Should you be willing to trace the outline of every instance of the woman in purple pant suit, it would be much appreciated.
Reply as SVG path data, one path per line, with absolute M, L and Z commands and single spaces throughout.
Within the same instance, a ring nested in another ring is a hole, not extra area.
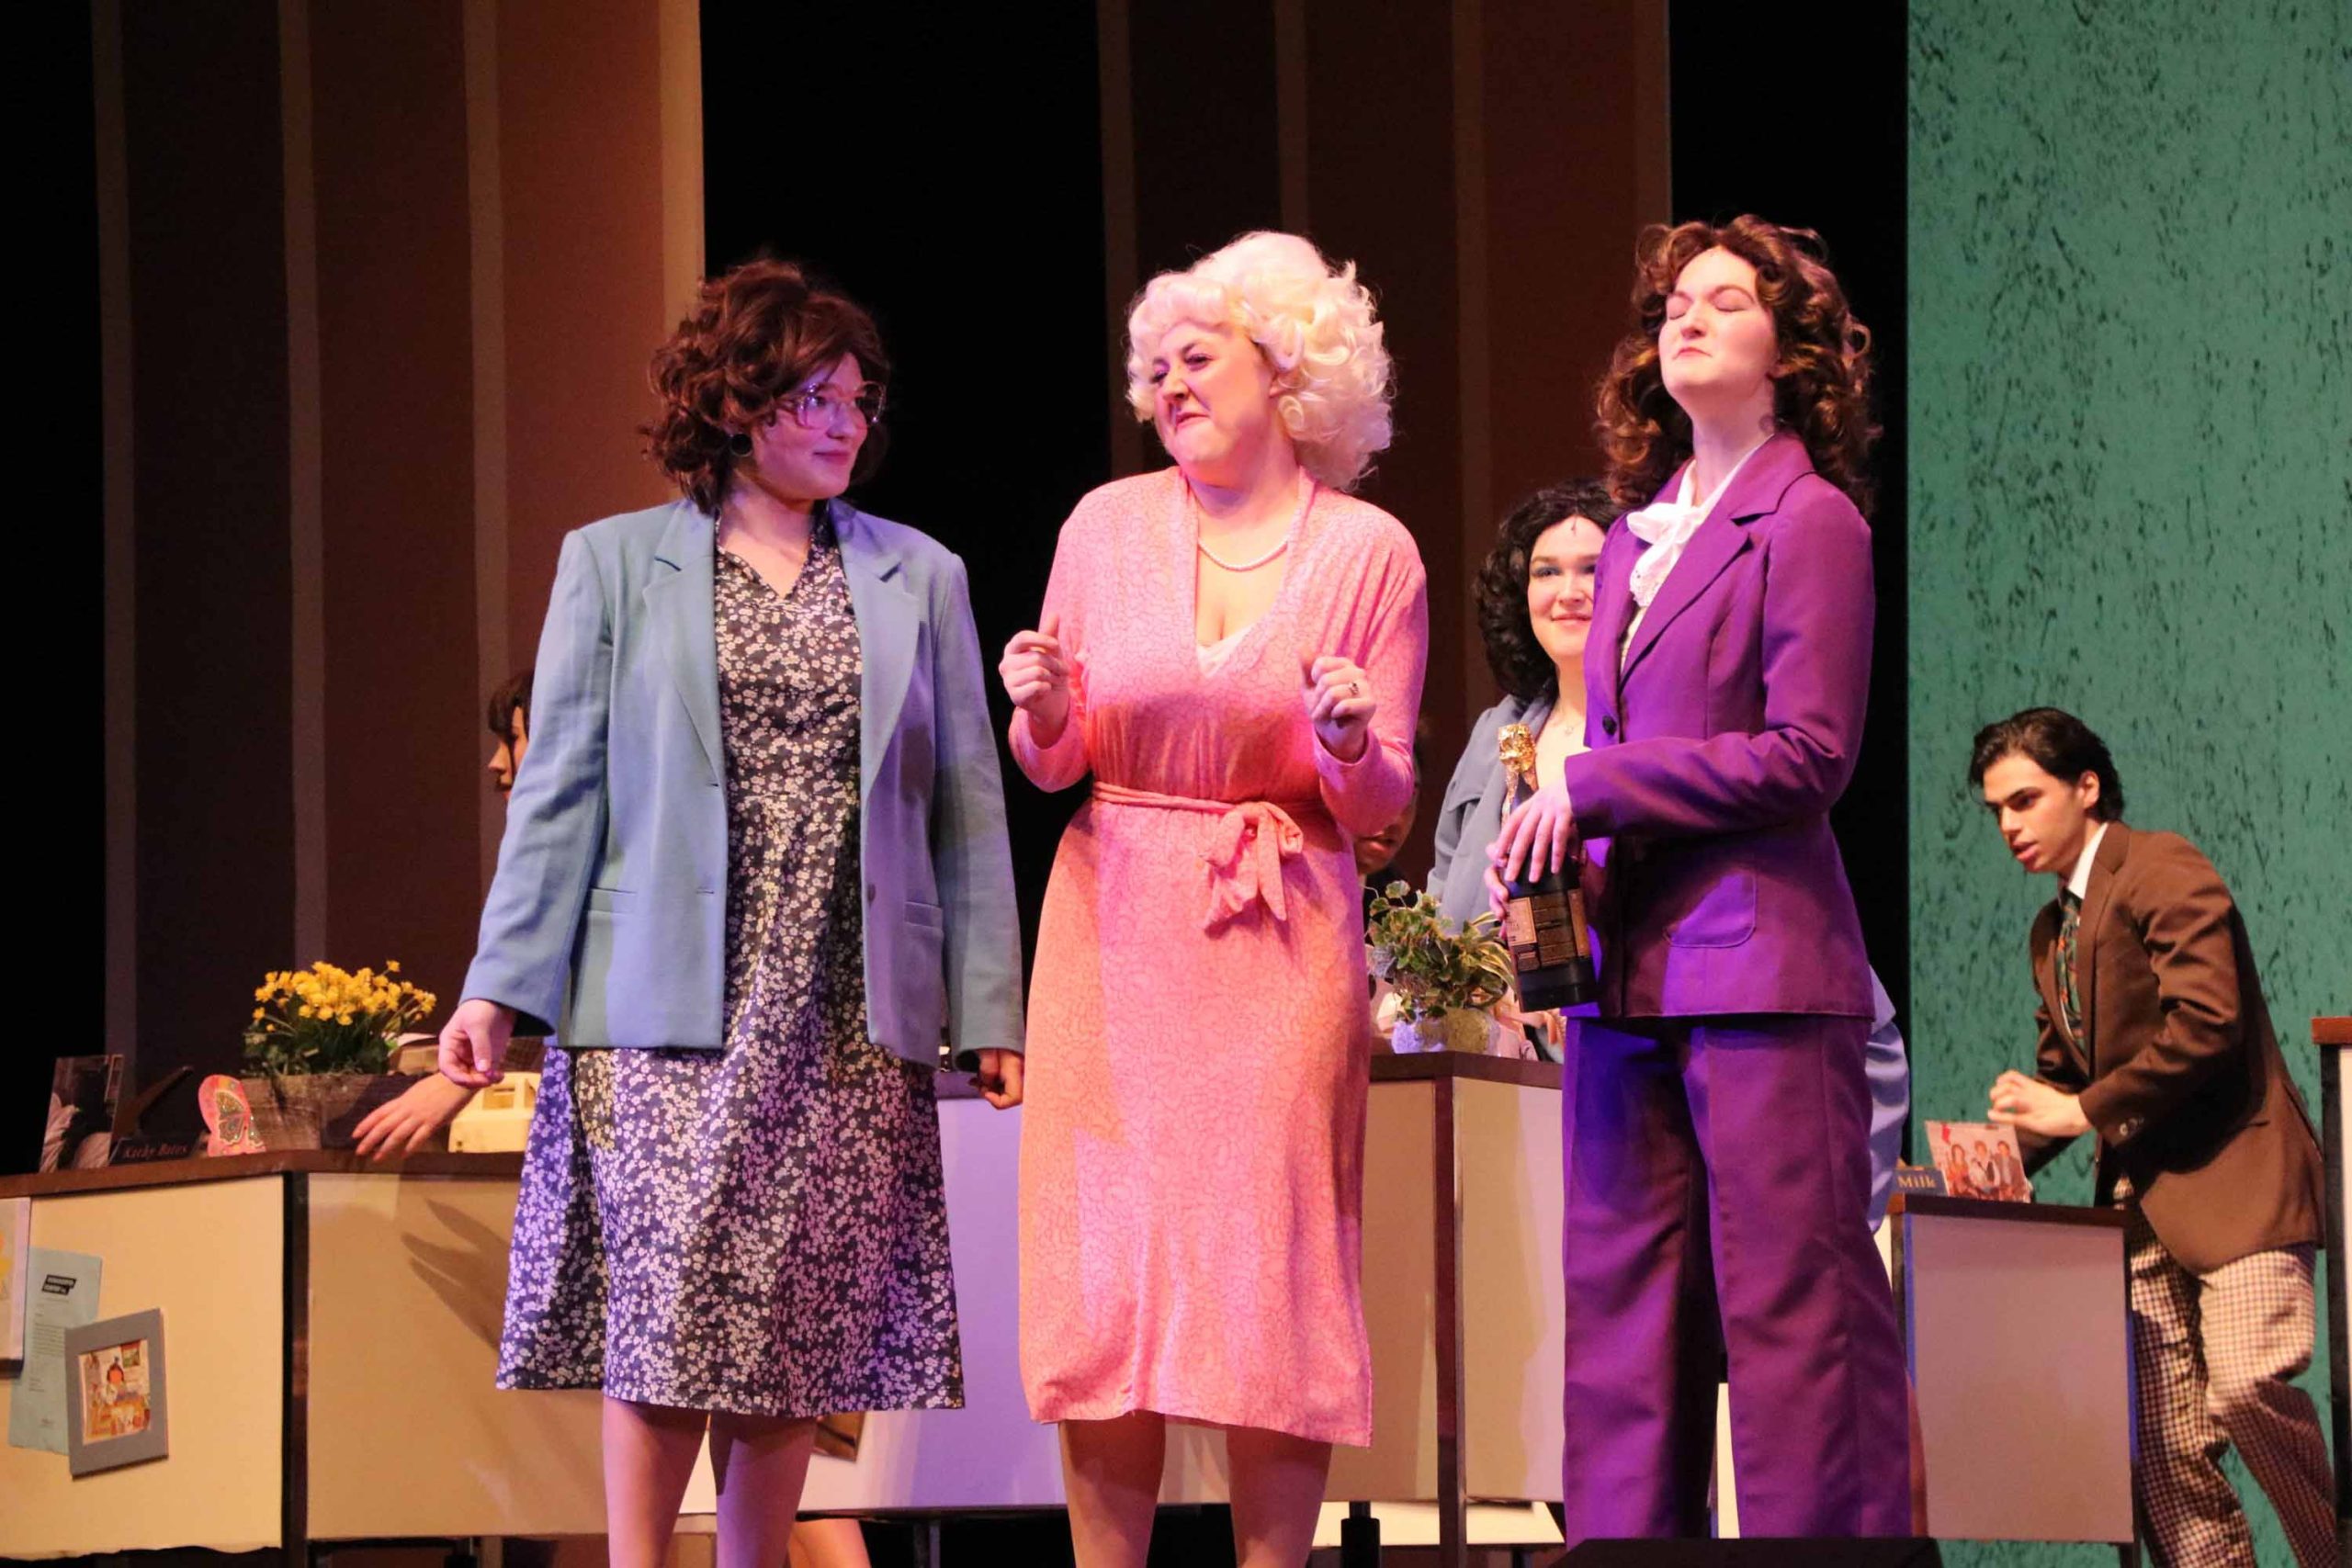
M 1600 556 L 1586 670 L 1589 747 L 1504 823 L 1490 857 L 1506 876 L 1533 860 L 1560 863 L 1577 838 L 1611 840 L 1604 870 L 1589 874 L 1603 961 L 1600 1019 L 1575 1022 L 1564 1097 L 1566 1529 L 1569 1539 L 1704 1535 L 1717 1347 L 1728 1354 L 1732 1436 L 1744 1533 L 1783 1536 L 1905 1535 L 1909 1530 L 1905 1373 L 1890 1291 L 1867 1227 L 1871 1101 L 1862 1065 L 1873 999 L 1857 914 L 1828 821 L 1861 742 L 1873 614 L 1867 480 L 1869 342 L 1810 235 L 1745 216 L 1721 227 L 1690 223 L 1645 234 L 1634 294 L 1638 325 L 1618 348 L 1598 400 L 1613 492 L 1635 511 L 1611 527 Z

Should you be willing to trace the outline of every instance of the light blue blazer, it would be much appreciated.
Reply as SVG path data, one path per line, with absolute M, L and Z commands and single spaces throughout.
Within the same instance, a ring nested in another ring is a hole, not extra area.
M 527 757 L 514 784 L 497 868 L 462 994 L 514 1008 L 519 1032 L 555 1032 L 566 1047 L 721 1047 L 728 834 L 714 612 L 714 521 L 685 502 L 602 520 L 565 536 L 536 667 Z M 1018 924 L 997 753 L 964 567 L 957 557 L 920 531 L 831 503 L 863 656 L 859 779 L 866 1013 L 871 1040 L 912 1063 L 938 1066 L 944 1040 L 966 1066 L 979 1048 L 1022 1048 Z

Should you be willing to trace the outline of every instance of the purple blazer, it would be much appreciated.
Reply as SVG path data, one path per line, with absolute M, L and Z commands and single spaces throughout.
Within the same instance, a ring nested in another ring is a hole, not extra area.
M 1802 441 L 1783 432 L 1757 451 L 1687 545 L 1620 661 L 1617 653 L 1634 610 L 1629 577 L 1643 545 L 1622 521 L 1611 527 L 1600 560 L 1588 659 L 1588 753 L 1565 759 L 1564 776 L 1580 832 L 1611 841 L 1603 865 L 1588 869 L 1588 898 L 1601 929 L 1603 1016 L 1639 1018 L 1764 1012 L 1871 1017 L 1871 987 L 1858 918 L 1827 816 L 1855 767 L 1866 707 L 1874 604 L 1869 527 L 1848 497 L 1815 471 Z

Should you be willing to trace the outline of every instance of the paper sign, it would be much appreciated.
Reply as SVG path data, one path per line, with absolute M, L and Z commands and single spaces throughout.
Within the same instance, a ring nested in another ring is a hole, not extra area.
M 69 1379 L 65 1355 L 65 1333 L 97 1320 L 102 1260 L 95 1256 L 33 1247 L 26 1268 L 27 1317 L 27 1355 L 11 1403 L 8 1439 L 12 1446 L 67 1453 Z
M 26 1293 L 25 1278 L 29 1248 L 31 1201 L 30 1198 L 0 1199 L 0 1375 L 13 1377 L 25 1353 Z

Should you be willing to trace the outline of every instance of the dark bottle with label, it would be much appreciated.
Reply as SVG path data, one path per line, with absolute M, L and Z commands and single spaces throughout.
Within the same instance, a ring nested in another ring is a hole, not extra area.
M 1510 950 L 1520 1009 L 1531 1013 L 1582 1005 L 1598 998 L 1599 990 L 1579 884 L 1581 846 L 1559 871 L 1529 866 L 1521 879 L 1506 883 L 1508 897 L 1498 935 Z M 1520 800 L 1522 785 L 1532 788 L 1534 772 L 1534 745 L 1524 725 L 1504 726 L 1498 741 L 1509 782 L 1505 813 Z

